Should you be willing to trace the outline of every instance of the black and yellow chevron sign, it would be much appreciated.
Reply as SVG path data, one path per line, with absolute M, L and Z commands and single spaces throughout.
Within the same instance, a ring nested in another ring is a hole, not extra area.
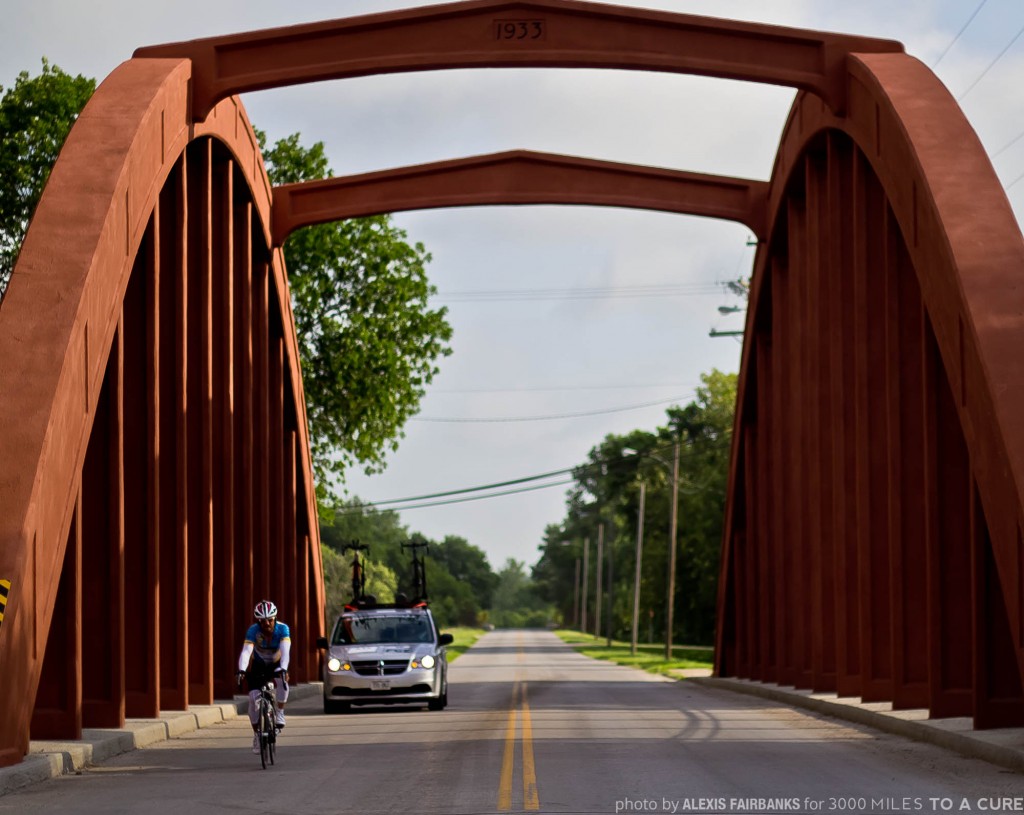
M 0 579 L 0 624 L 2 624 L 11 585 L 10 581 L 5 579 Z

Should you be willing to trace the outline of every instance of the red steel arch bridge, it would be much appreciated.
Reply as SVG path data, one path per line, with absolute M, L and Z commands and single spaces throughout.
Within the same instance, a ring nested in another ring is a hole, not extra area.
M 258 597 L 273 596 L 295 631 L 294 679 L 315 679 L 318 657 L 310 645 L 324 629 L 321 564 L 301 375 L 281 245 L 291 230 L 310 223 L 404 209 L 473 205 L 556 203 L 645 208 L 741 221 L 758 237 L 741 368 L 720 585 L 717 672 L 928 709 L 932 717 L 972 716 L 977 727 L 1024 724 L 1024 241 L 1006 198 L 974 130 L 936 76 L 895 42 L 563 0 L 471 1 L 140 49 L 103 82 L 75 125 L 40 201 L 0 311 L 0 712 L 0 765 L 20 762 L 32 738 L 77 738 L 84 727 L 109 727 L 231 694 L 238 635 Z M 272 189 L 238 93 L 369 74 L 473 67 L 577 67 L 689 73 L 798 88 L 769 183 L 519 151 Z

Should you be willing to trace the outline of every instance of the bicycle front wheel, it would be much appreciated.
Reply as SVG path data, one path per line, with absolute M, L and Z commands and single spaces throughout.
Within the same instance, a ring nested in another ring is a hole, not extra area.
M 259 735 L 261 764 L 263 769 L 266 769 L 271 748 L 268 739 L 268 728 L 271 726 L 267 709 L 265 704 L 261 704 L 259 718 Z

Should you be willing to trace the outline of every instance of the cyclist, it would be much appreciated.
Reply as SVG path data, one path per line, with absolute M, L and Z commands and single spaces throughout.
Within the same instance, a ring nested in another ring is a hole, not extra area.
M 285 726 L 284 710 L 288 695 L 288 670 L 291 644 L 289 626 L 276 621 L 278 611 L 276 605 L 268 600 L 262 600 L 255 606 L 254 613 L 255 622 L 248 628 L 238 662 L 238 683 L 246 677 L 249 690 L 249 717 L 254 731 L 253 752 L 259 754 L 258 713 L 260 688 L 273 678 L 277 704 L 276 725 L 279 729 Z

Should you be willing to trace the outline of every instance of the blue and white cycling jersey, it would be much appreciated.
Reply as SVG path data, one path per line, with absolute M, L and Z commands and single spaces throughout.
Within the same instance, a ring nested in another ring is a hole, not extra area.
M 288 625 L 277 621 L 270 635 L 265 634 L 258 623 L 251 625 L 246 633 L 243 648 L 243 655 L 248 650 L 248 646 L 252 646 L 256 656 L 265 663 L 272 664 L 282 661 L 282 667 L 287 668 L 287 658 L 290 647 L 290 633 Z M 240 665 L 240 669 L 244 670 L 244 666 Z

